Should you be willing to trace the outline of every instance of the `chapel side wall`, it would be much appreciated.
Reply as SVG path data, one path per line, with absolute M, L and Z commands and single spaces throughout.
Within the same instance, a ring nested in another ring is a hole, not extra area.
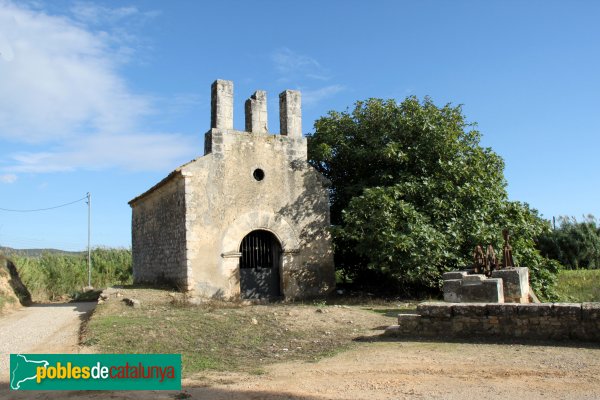
M 185 194 L 184 181 L 181 176 L 175 176 L 166 183 L 132 205 L 132 243 L 133 275 L 134 283 L 163 283 L 174 284 L 185 289 L 187 284 L 185 215 Z

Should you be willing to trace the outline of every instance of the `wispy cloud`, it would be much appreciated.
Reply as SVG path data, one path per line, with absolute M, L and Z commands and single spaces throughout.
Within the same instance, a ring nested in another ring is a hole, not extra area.
M 302 100 L 304 104 L 309 105 L 315 104 L 324 99 L 331 97 L 345 89 L 344 85 L 334 84 L 336 85 L 331 85 L 312 90 L 302 90 Z
M 131 6 L 112 8 L 103 6 L 89 2 L 77 1 L 71 6 L 71 12 L 76 20 L 93 24 L 114 23 L 128 17 L 141 14 L 138 8 Z
M 279 81 L 295 84 L 297 88 L 302 89 L 303 103 L 307 105 L 315 104 L 324 99 L 333 96 L 346 88 L 342 84 L 329 84 L 321 87 L 313 88 L 313 84 L 322 85 L 333 78 L 327 69 L 319 61 L 312 57 L 307 55 L 298 53 L 286 47 L 283 47 L 276 50 L 272 53 L 271 58 L 275 70 L 279 76 Z
M 37 172 L 66 171 L 81 168 L 99 168 L 156 169 L 192 155 L 189 139 L 176 134 L 148 131 L 142 128 L 145 118 L 157 114 L 156 99 L 133 92 L 119 73 L 118 67 L 125 61 L 122 43 L 132 43 L 124 32 L 114 34 L 101 29 L 96 31 L 88 26 L 95 21 L 109 20 L 113 22 L 143 14 L 135 7 L 106 8 L 87 3 L 76 3 L 72 10 L 73 16 L 54 16 L 13 3 L 0 1 L 0 139 L 23 144 L 25 151 L 6 156 L 13 164 L 3 168 L 6 172 Z M 28 151 L 32 144 L 43 147 L 45 151 Z
M 31 173 L 72 171 L 80 168 L 91 169 L 120 168 L 131 171 L 150 170 L 163 170 L 173 166 L 174 162 L 181 159 L 182 155 L 189 154 L 190 159 L 194 153 L 193 148 L 198 145 L 192 140 L 177 134 L 156 133 L 148 134 L 135 133 L 137 134 L 119 135 L 106 134 L 88 136 L 77 139 L 61 148 L 46 152 L 24 152 L 11 155 L 14 165 L 8 169 L 14 172 L 26 172 Z
M 278 81 L 283 82 L 291 82 L 299 80 L 308 80 L 327 81 L 331 79 L 330 75 L 326 68 L 314 58 L 303 54 L 298 53 L 286 47 L 282 47 L 274 51 L 271 55 L 271 59 L 273 63 L 275 70 L 279 75 Z
M 2 174 L 4 175 L 0 175 L 0 183 L 10 184 L 15 182 L 17 180 L 17 176 L 13 174 Z
M 297 53 L 285 47 L 275 50 L 271 57 L 278 72 L 283 75 L 298 75 L 296 74 L 307 75 L 316 72 L 318 76 L 323 70 L 322 66 L 320 65 L 318 61 L 311 57 Z

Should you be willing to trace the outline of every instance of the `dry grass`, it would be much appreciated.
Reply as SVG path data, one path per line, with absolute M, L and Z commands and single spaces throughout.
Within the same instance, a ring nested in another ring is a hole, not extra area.
M 556 289 L 561 301 L 574 302 L 600 302 L 600 270 L 564 270 L 559 272 Z
M 99 351 L 110 353 L 182 353 L 184 374 L 188 375 L 203 370 L 238 370 L 261 374 L 263 366 L 280 361 L 296 360 L 315 361 L 353 346 L 355 338 L 366 335 L 379 334 L 384 327 L 395 323 L 395 314 L 389 303 L 378 306 L 368 306 L 326 305 L 320 302 L 313 304 L 290 304 L 244 305 L 237 303 L 211 302 L 193 306 L 182 304 L 180 295 L 161 290 L 145 289 L 122 289 L 123 297 L 113 297 L 104 304 L 100 305 L 86 327 L 82 337 L 82 343 L 96 346 Z M 125 297 L 132 297 L 140 300 L 142 305 L 140 309 L 128 307 L 120 300 Z

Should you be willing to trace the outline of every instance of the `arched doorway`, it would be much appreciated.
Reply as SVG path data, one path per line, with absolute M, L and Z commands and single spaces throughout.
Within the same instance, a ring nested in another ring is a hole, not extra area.
M 244 237 L 240 245 L 240 250 L 241 255 L 239 264 L 240 276 L 240 293 L 242 298 L 247 299 L 257 299 L 261 298 L 274 299 L 281 296 L 280 285 L 280 276 L 279 272 L 280 268 L 282 251 L 280 242 L 274 234 L 265 230 L 254 230 Z

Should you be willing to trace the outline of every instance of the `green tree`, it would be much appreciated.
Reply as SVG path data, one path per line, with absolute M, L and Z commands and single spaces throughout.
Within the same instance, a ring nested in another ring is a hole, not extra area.
M 501 231 L 504 226 L 512 228 L 515 239 L 513 246 L 517 260 L 532 251 L 526 262 L 543 262 L 533 245 L 535 234 L 549 228 L 526 204 L 508 202 L 503 173 L 503 160 L 489 148 L 480 146 L 480 134 L 472 123 L 466 121 L 460 106 L 437 107 L 428 97 L 421 102 L 416 97 L 409 97 L 399 104 L 392 100 L 371 99 L 357 102 L 352 112 L 332 112 L 316 121 L 314 134 L 309 137 L 309 161 L 331 181 L 331 210 L 337 266 L 347 276 L 357 281 L 376 283 L 381 287 L 410 294 L 438 289 L 442 271 L 469 266 L 475 244 L 492 243 L 496 249 L 501 248 Z M 546 269 L 543 263 L 531 267 Z M 546 287 L 533 282 L 540 289 Z
M 579 222 L 573 217 L 559 217 L 559 227 L 555 230 L 548 232 L 540 236 L 539 247 L 542 253 L 548 257 L 557 260 L 566 267 L 570 269 L 589 269 L 600 268 L 600 227 L 594 216 L 589 215 Z

